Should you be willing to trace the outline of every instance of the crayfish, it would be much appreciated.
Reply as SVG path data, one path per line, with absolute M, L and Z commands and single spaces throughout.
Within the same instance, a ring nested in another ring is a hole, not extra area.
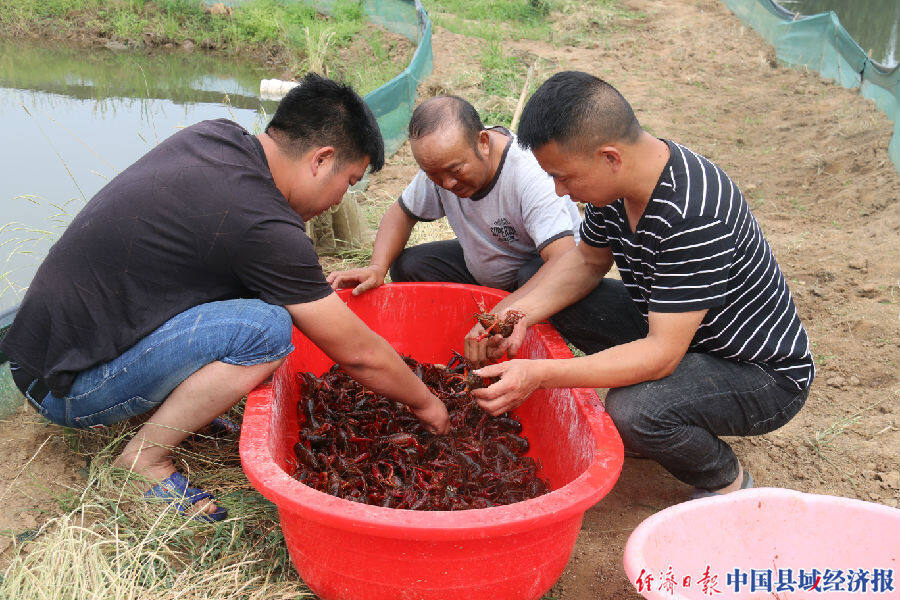
M 508 338 L 512 333 L 516 324 L 525 317 L 525 313 L 514 309 L 508 310 L 502 320 L 498 315 L 486 311 L 485 305 L 483 301 L 475 300 L 480 312 L 478 312 L 473 315 L 484 330 L 476 339 L 480 341 L 487 337 L 498 333 L 504 338 Z
M 510 416 L 491 417 L 480 408 L 470 393 L 471 374 L 467 360 L 456 354 L 446 367 L 404 359 L 409 366 L 446 405 L 450 416 L 451 432 L 444 436 L 432 435 L 405 406 L 368 390 L 335 365 L 320 378 L 308 373 L 298 373 L 301 394 L 297 406 L 301 429 L 294 449 L 297 461 L 294 478 L 320 491 L 353 501 L 387 507 L 417 510 L 456 510 L 484 508 L 526 500 L 548 492 L 548 483 L 538 476 L 539 464 L 525 454 L 529 449 L 528 440 L 521 436 L 523 425 Z
M 515 326 L 525 315 L 523 312 L 513 309 L 506 312 L 502 320 L 497 314 L 483 312 L 475 313 L 474 316 L 485 331 L 476 339 L 479 341 L 491 335 L 498 333 L 505 338 L 509 337 L 512 333 Z

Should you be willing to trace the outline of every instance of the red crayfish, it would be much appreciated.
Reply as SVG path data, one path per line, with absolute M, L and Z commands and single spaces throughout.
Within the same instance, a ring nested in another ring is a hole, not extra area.
M 483 312 L 475 313 L 474 316 L 485 331 L 477 337 L 479 341 L 491 335 L 498 333 L 505 338 L 509 337 L 512 333 L 515 326 L 521 319 L 525 317 L 524 313 L 518 310 L 513 309 L 506 312 L 502 320 L 497 314 Z
M 539 465 L 525 454 L 530 448 L 518 421 L 508 416 L 492 417 L 481 410 L 469 392 L 468 363 L 458 353 L 446 368 L 405 358 L 408 365 L 447 406 L 451 422 L 451 433 L 445 436 L 432 435 L 406 407 L 366 389 L 335 365 L 320 378 L 300 372 L 301 396 L 297 405 L 301 427 L 295 449 L 297 464 L 294 477 L 317 490 L 353 501 L 395 508 L 418 510 L 455 510 L 483 508 L 526 500 L 548 492 L 548 484 L 538 476 Z
M 512 333 L 516 324 L 526 316 L 524 312 L 514 309 L 508 310 L 502 319 L 497 315 L 493 313 L 487 312 L 483 301 L 475 300 L 480 312 L 473 315 L 485 331 L 476 338 L 479 342 L 487 337 L 498 333 L 504 338 L 509 337 Z

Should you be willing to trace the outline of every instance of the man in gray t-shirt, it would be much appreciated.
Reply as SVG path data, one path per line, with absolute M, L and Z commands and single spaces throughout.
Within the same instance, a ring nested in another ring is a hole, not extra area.
M 512 133 L 502 127 L 484 128 L 476 111 L 467 101 L 452 95 L 428 99 L 416 109 L 410 122 L 410 137 L 413 154 L 421 169 L 394 205 L 389 208 L 379 225 L 370 266 L 364 268 L 333 272 L 327 279 L 334 288 L 355 286 L 354 295 L 381 285 L 389 269 L 393 281 L 445 281 L 476 284 L 512 291 L 523 286 L 538 264 L 549 262 L 575 246 L 580 219 L 577 207 L 568 198 L 556 196 L 552 179 L 542 170 L 531 153 L 518 147 Z M 420 221 L 433 221 L 446 216 L 457 239 L 423 244 L 404 249 L 415 224 Z

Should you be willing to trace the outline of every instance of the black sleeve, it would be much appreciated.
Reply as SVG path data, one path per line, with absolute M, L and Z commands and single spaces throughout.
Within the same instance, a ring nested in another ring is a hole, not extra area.
M 259 298 L 271 304 L 287 305 L 314 301 L 325 297 L 333 292 L 324 275 L 312 242 L 303 229 L 295 224 L 273 218 L 253 226 L 242 239 L 236 256 L 232 259 L 232 271 L 245 287 L 257 294 Z

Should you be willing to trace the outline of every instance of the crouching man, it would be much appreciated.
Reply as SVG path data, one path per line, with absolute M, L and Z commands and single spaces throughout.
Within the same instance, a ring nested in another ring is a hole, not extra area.
M 427 100 L 416 108 L 409 124 L 410 146 L 420 171 L 381 219 L 369 267 L 330 273 L 327 280 L 336 288 L 353 286 L 355 294 L 380 286 L 389 271 L 394 282 L 451 282 L 482 285 L 511 291 L 532 285 L 529 280 L 551 262 L 575 246 L 579 214 L 575 205 L 566 198 L 556 197 L 551 179 L 543 172 L 531 153 L 521 149 L 510 131 L 502 127 L 484 127 L 476 110 L 468 101 L 454 96 L 438 96 Z M 416 224 L 421 221 L 431 221 L 446 217 L 457 239 L 425 243 L 404 249 Z M 473 336 L 482 332 L 478 325 Z
M 483 408 L 496 415 L 516 407 L 537 388 L 570 387 L 609 388 L 605 405 L 629 450 L 657 461 L 677 478 L 693 487 L 695 497 L 753 486 L 752 478 L 722 437 L 769 433 L 787 423 L 804 406 L 815 371 L 809 343 L 784 277 L 759 226 L 737 186 L 718 166 L 678 143 L 655 138 L 640 127 L 628 102 L 610 84 L 583 72 L 564 72 L 553 76 L 540 87 L 525 107 L 519 132 L 520 143 L 531 149 L 543 169 L 554 178 L 557 193 L 587 204 L 580 244 L 553 263 L 529 294 L 500 302 L 494 312 L 516 309 L 526 313 L 508 340 L 482 340 L 493 347 L 466 350 L 472 359 L 485 352 L 494 359 L 506 351 L 514 357 L 528 327 L 547 318 L 588 356 L 564 360 L 515 360 L 482 368 L 480 374 L 501 379 L 476 393 Z M 615 262 L 622 281 L 605 276 Z M 578 302 L 578 311 L 566 308 Z
M 113 179 L 86 204 L 47 255 L 30 286 L 1 349 L 11 358 L 14 379 L 29 401 L 47 419 L 63 426 L 83 428 L 105 425 L 153 412 L 115 462 L 147 478 L 152 486 L 146 495 L 172 501 L 178 510 L 206 520 L 223 520 L 227 512 L 175 470 L 170 450 L 228 410 L 276 369 L 291 350 L 291 323 L 361 383 L 405 404 L 435 432 L 445 432 L 449 425 L 445 407 L 408 368 L 387 342 L 372 332 L 341 302 L 325 279 L 303 222 L 341 201 L 343 194 L 371 168 L 377 171 L 384 163 L 383 141 L 371 111 L 350 87 L 310 74 L 281 103 L 264 133 L 254 136 L 230 120 L 205 121 L 175 133 Z

